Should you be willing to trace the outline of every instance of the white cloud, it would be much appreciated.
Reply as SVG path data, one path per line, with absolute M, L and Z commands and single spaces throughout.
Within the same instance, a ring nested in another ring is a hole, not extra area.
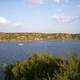
M 25 4 L 32 5 L 39 5 L 44 4 L 45 1 L 43 0 L 24 0 Z
M 71 0 L 24 0 L 25 5 L 30 6 L 36 6 L 45 4 L 52 1 L 52 3 L 56 3 L 61 4 L 67 3 Z
M 63 2 L 68 3 L 70 1 L 68 0 L 52 0 L 57 3 L 62 3 Z
M 12 22 L 4 17 L 0 17 L 0 27 L 13 27 L 24 26 L 23 24 L 16 23 Z
M 9 24 L 10 22 L 10 21 L 3 17 L 0 17 L 0 24 Z
M 54 2 L 59 3 L 60 3 L 61 0 L 53 0 Z
M 62 14 L 54 14 L 52 17 L 56 22 L 61 23 L 66 23 L 74 21 L 80 19 L 80 16 L 69 16 Z

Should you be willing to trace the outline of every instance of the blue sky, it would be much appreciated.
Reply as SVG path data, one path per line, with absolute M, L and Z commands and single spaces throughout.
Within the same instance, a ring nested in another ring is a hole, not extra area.
M 80 0 L 0 0 L 0 32 L 39 32 L 60 33 L 80 33 Z

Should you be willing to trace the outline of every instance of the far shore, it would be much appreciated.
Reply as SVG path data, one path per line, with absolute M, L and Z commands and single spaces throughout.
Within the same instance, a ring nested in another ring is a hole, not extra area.
M 62 41 L 69 40 L 80 40 L 80 34 L 73 34 L 59 33 L 0 33 L 0 41 L 33 41 L 46 40 L 64 40 Z

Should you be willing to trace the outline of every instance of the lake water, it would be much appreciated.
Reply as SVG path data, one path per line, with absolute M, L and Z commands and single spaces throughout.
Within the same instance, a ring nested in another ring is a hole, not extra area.
M 58 41 L 32 41 L 18 42 L 10 42 L 12 41 L 8 42 L 7 41 L 5 42 L 0 42 L 0 80 L 4 80 L 4 75 L 2 70 L 2 66 L 4 63 L 11 64 L 17 62 L 15 61 L 19 61 L 22 60 L 35 53 L 40 53 L 38 52 L 47 53 L 45 52 L 50 53 L 51 53 L 56 56 L 63 56 L 61 55 L 65 56 L 71 52 L 73 52 L 80 53 L 80 41 L 60 41 L 56 40 Z

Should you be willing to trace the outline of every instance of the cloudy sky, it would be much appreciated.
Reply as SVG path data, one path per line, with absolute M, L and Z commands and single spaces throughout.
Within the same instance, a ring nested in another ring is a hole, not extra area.
M 0 0 L 0 32 L 42 32 L 57 33 L 57 32 L 60 33 L 64 33 L 62 32 L 69 33 L 80 33 L 80 0 Z

